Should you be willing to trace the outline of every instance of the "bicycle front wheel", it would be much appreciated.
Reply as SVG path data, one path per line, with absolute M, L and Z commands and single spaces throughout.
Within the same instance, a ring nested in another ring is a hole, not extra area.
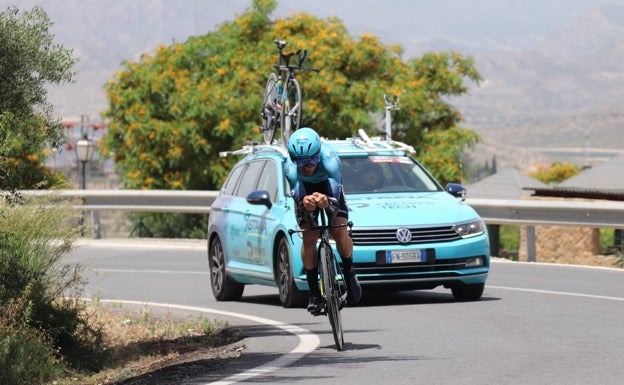
M 284 96 L 284 108 L 280 117 L 280 122 L 282 130 L 282 142 L 285 148 L 287 147 L 290 134 L 298 129 L 301 121 L 302 107 L 302 92 L 299 83 L 294 77 L 288 80 L 286 87 L 286 93 Z
M 319 246 L 319 254 L 321 258 L 321 269 L 328 316 L 332 330 L 335 343 L 337 350 L 343 350 L 344 340 L 341 318 L 340 307 L 340 294 L 338 277 L 333 252 L 328 245 L 321 243 Z
M 263 135 L 266 144 L 271 144 L 275 135 L 275 130 L 279 114 L 276 103 L 277 95 L 277 87 L 278 79 L 276 73 L 271 73 L 268 78 L 265 89 L 261 114 L 262 116 L 262 123 L 260 129 Z

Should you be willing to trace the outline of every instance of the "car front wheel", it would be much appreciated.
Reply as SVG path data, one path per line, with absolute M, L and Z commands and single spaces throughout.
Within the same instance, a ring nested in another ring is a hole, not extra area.
M 292 270 L 291 259 L 287 242 L 286 237 L 281 237 L 278 243 L 276 258 L 277 263 L 276 276 L 276 281 L 279 291 L 279 298 L 282 306 L 286 308 L 299 307 L 303 305 L 305 300 L 305 296 L 297 287 L 294 281 Z
M 455 287 L 451 288 L 453 296 L 458 300 L 465 301 L 475 301 L 480 299 L 483 293 L 484 289 L 485 283 L 481 283 L 477 284 L 472 284 Z
M 225 258 L 223 248 L 219 238 L 217 237 L 210 243 L 208 256 L 211 285 L 214 297 L 219 301 L 238 301 L 242 296 L 244 288 L 243 284 L 236 282 L 233 278 L 229 276 L 226 270 Z

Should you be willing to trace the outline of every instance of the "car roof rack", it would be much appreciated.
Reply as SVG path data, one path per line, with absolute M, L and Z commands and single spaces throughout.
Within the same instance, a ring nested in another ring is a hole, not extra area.
M 352 143 L 361 149 L 370 152 L 404 151 L 412 154 L 416 152 L 414 148 L 411 146 L 401 142 L 385 139 L 379 136 L 370 138 L 363 129 L 359 129 L 357 136 L 351 138 Z
M 398 104 L 399 99 L 398 95 L 394 95 L 392 101 L 384 94 L 384 99 L 386 107 L 386 139 L 379 136 L 370 138 L 363 129 L 359 129 L 357 135 L 351 138 L 345 140 L 345 142 L 350 142 L 362 150 L 342 151 L 344 153 L 357 153 L 363 150 L 369 153 L 395 151 L 402 151 L 412 154 L 416 153 L 415 149 L 411 146 L 404 143 L 392 140 L 391 135 L 391 111 L 399 109 Z M 245 144 L 241 149 L 230 151 L 224 151 L 219 153 L 220 157 L 226 157 L 230 155 L 241 155 L 266 151 L 277 152 L 286 157 L 290 156 L 284 146 L 250 141 Z M 325 138 L 320 138 L 324 141 L 330 141 Z M 273 143 L 279 143 L 274 141 Z
M 237 150 L 219 152 L 219 157 L 226 157 L 230 155 L 244 155 L 252 153 L 256 153 L 266 151 L 278 152 L 285 156 L 288 156 L 286 149 L 281 146 L 271 144 L 267 144 L 258 142 L 247 142 L 244 146 Z
M 412 154 L 416 153 L 415 149 L 411 146 L 404 143 L 392 140 L 391 133 L 391 111 L 399 109 L 398 105 L 399 99 L 399 95 L 393 95 L 392 100 L 386 95 L 383 96 L 386 108 L 386 137 L 384 138 L 380 136 L 370 138 L 363 129 L 358 129 L 358 135 L 352 139 L 354 144 L 363 149 L 370 152 L 395 151 L 403 151 Z

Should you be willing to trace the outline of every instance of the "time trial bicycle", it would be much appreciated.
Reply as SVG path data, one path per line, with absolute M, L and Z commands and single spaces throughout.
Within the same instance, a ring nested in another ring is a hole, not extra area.
M 348 226 L 350 234 L 353 226 L 352 221 L 342 224 L 335 225 L 331 224 L 338 211 L 338 202 L 336 198 L 330 197 L 329 200 L 330 204 L 327 208 L 321 210 L 319 215 L 320 221 L 320 225 L 315 225 L 308 229 L 289 230 L 289 234 L 292 242 L 292 234 L 314 231 L 320 233 L 320 241 L 317 247 L 317 255 L 319 259 L 319 285 L 323 301 L 322 307 L 320 315 L 327 315 L 331 326 L 334 340 L 337 350 L 342 350 L 344 345 L 344 337 L 341 316 L 341 310 L 347 302 L 347 290 L 345 278 L 341 267 L 337 260 L 330 243 L 330 237 L 329 230 L 332 228 Z
M 280 126 L 283 146 L 286 147 L 291 133 L 299 128 L 301 120 L 303 98 L 300 84 L 294 75 L 296 71 L 303 70 L 319 72 L 319 69 L 301 66 L 307 57 L 307 50 L 299 50 L 287 54 L 283 52 L 287 42 L 283 40 L 274 40 L 279 52 L 278 64 L 273 66 L 276 70 L 269 75 L 265 88 L 262 109 L 262 123 L 260 128 L 266 144 L 272 144 L 275 137 L 276 125 Z M 297 65 L 290 65 L 290 59 L 296 55 L 298 59 Z

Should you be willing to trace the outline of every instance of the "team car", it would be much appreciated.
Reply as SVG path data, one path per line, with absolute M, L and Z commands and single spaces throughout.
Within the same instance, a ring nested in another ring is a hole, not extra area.
M 325 144 L 331 146 L 341 160 L 342 180 L 352 226 L 353 264 L 362 289 L 403 290 L 429 290 L 441 286 L 449 289 L 457 300 L 478 300 L 482 296 L 490 265 L 489 242 L 486 226 L 475 210 L 465 203 L 465 190 L 461 184 L 449 183 L 445 188 L 412 156 L 413 150 L 409 145 L 379 137 L 369 137 L 361 129 L 356 137 L 340 140 L 322 139 Z M 297 307 L 307 302 L 308 286 L 300 255 L 301 239 L 299 235 L 288 236 L 288 229 L 296 229 L 293 198 L 282 168 L 289 152 L 280 145 L 251 144 L 223 156 L 245 155 L 231 170 L 211 208 L 208 225 L 208 258 L 212 291 L 218 301 L 235 301 L 241 298 L 246 285 L 259 284 L 277 287 L 281 304 L 285 307 Z

